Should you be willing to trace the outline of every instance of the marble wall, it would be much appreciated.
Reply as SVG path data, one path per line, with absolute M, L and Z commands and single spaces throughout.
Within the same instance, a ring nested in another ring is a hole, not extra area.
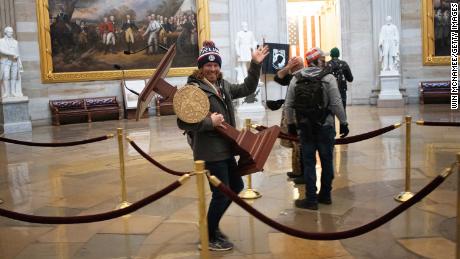
M 15 29 L 16 27 L 16 22 L 14 8 L 14 1 L 12 0 L 3 0 L 1 1 L 0 2 L 0 29 L 3 33 L 3 29 L 7 26 L 10 26 Z
M 377 50 L 378 36 L 381 26 L 374 16 L 380 16 L 383 20 L 386 15 L 381 12 L 379 8 L 387 8 L 391 13 L 395 7 L 400 6 L 400 17 L 393 14 L 395 24 L 400 25 L 400 42 L 402 83 L 401 88 L 410 103 L 418 103 L 418 83 L 422 81 L 439 80 L 449 80 L 449 66 L 423 66 L 422 59 L 422 51 L 421 0 L 401 0 L 397 3 L 393 0 L 340 0 L 341 9 L 342 45 L 342 57 L 350 64 L 355 79 L 349 88 L 349 96 L 353 104 L 375 104 L 379 90 L 378 79 L 379 66 Z M 355 13 L 351 10 L 363 10 Z
M 372 9 L 372 0 L 340 0 L 341 9 L 342 49 L 342 59 L 348 62 L 352 71 L 354 77 L 354 81 L 348 88 L 349 100 L 354 104 L 368 104 L 369 100 L 375 80 L 374 69 L 375 60 L 372 53 L 377 50 L 373 45 Z M 352 10 L 361 10 L 358 12 Z
M 414 103 L 418 102 L 418 83 L 422 81 L 439 80 L 450 80 L 450 66 L 423 66 L 422 57 L 422 35 L 421 2 L 420 0 L 401 0 L 401 23 L 402 27 L 401 40 L 401 52 L 402 74 L 403 86 L 406 90 L 410 101 Z
M 16 25 L 17 38 L 20 42 L 20 48 L 25 71 L 23 75 L 23 91 L 30 99 L 30 113 L 34 124 L 49 124 L 51 115 L 48 106 L 49 99 L 61 99 L 92 96 L 105 96 L 114 95 L 121 98 L 121 90 L 118 81 L 107 81 L 72 83 L 42 84 L 40 78 L 40 65 L 35 0 L 14 0 L 14 14 Z M 355 77 L 355 81 L 350 88 L 349 96 L 354 104 L 368 104 L 376 83 L 375 69 L 376 65 L 375 54 L 377 50 L 373 43 L 374 32 L 372 18 L 372 0 L 340 0 L 341 11 L 342 47 L 342 56 L 351 66 Z M 406 88 L 411 101 L 417 101 L 417 82 L 424 80 L 448 79 L 448 67 L 431 67 L 422 65 L 421 12 L 421 3 L 417 0 L 403 0 L 401 4 L 401 60 L 402 64 L 403 88 Z M 209 0 L 209 5 L 211 24 L 211 37 L 216 43 L 220 49 L 223 57 L 223 70 L 225 77 L 232 80 L 234 61 L 232 36 L 236 29 L 231 23 L 232 14 L 229 5 L 236 6 L 228 0 Z M 285 10 L 286 0 L 254 0 L 253 4 L 242 7 L 253 6 L 247 15 L 254 15 L 252 27 L 258 38 L 264 37 L 269 41 L 277 41 L 282 42 L 287 39 L 286 25 L 282 21 L 286 20 Z M 175 84 L 180 84 L 186 81 L 184 77 L 168 79 Z M 352 10 L 362 10 L 357 12 Z

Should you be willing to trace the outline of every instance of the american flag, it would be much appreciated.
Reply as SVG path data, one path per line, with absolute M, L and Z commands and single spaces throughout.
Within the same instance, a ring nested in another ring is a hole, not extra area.
M 288 26 L 289 44 L 291 45 L 290 52 L 291 56 L 302 56 L 311 48 L 320 46 L 320 16 L 288 16 Z

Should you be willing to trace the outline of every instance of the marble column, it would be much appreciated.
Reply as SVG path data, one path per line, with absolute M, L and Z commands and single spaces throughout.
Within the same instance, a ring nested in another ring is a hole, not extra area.
M 3 29 L 8 26 L 11 26 L 16 32 L 16 21 L 15 16 L 14 1 L 12 0 L 1 0 L 0 3 L 0 28 L 2 33 L 0 34 L 3 34 Z
M 340 10 L 341 48 L 341 59 L 345 60 L 350 65 L 354 78 L 353 83 L 349 86 L 347 94 L 350 99 L 352 104 L 369 104 L 369 102 L 376 75 L 373 68 L 376 61 L 371 54 L 377 49 L 373 46 L 372 9 L 372 0 L 341 0 L 339 6 Z M 358 12 L 355 10 L 361 10 Z

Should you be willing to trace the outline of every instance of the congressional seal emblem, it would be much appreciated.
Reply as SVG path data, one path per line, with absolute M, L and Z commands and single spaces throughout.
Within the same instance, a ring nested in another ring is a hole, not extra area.
M 175 112 L 179 119 L 187 123 L 197 123 L 201 121 L 209 114 L 210 104 L 207 95 L 197 86 L 192 84 L 188 84 L 178 89 L 174 96 L 173 101 L 173 107 Z

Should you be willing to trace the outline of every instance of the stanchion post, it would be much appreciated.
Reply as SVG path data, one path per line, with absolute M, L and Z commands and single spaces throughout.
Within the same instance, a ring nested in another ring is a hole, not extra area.
M 206 209 L 205 186 L 205 162 L 201 160 L 197 160 L 199 161 L 195 161 L 195 168 L 197 187 L 199 198 L 198 208 L 199 212 L 199 228 L 200 232 L 201 254 L 201 258 L 208 259 L 209 257 L 209 242 L 207 222 Z
M 411 129 L 412 117 L 410 116 L 406 116 L 405 119 L 406 128 L 405 149 L 405 158 L 406 162 L 405 169 L 405 191 L 400 193 L 396 196 L 395 195 L 395 200 L 399 201 L 400 202 L 404 202 L 408 200 L 414 196 L 414 194 L 410 191 L 411 181 Z
M 457 231 L 456 254 L 456 258 L 459 259 L 460 259 L 460 153 L 457 153 L 457 166 L 458 172 L 457 177 L 458 181 L 457 192 Z
M 262 195 L 256 190 L 252 188 L 252 175 L 250 174 L 248 175 L 247 176 L 247 183 L 248 185 L 247 189 L 242 191 L 239 195 L 242 199 L 256 199 L 261 197 Z M 251 119 L 245 119 L 245 130 L 250 131 L 252 123 L 251 124 Z
M 118 209 L 127 207 L 132 204 L 128 202 L 127 199 L 126 179 L 125 178 L 125 162 L 124 155 L 123 134 L 123 129 L 121 128 L 117 128 L 118 145 L 119 155 L 120 168 L 121 188 L 121 202 L 117 207 Z

